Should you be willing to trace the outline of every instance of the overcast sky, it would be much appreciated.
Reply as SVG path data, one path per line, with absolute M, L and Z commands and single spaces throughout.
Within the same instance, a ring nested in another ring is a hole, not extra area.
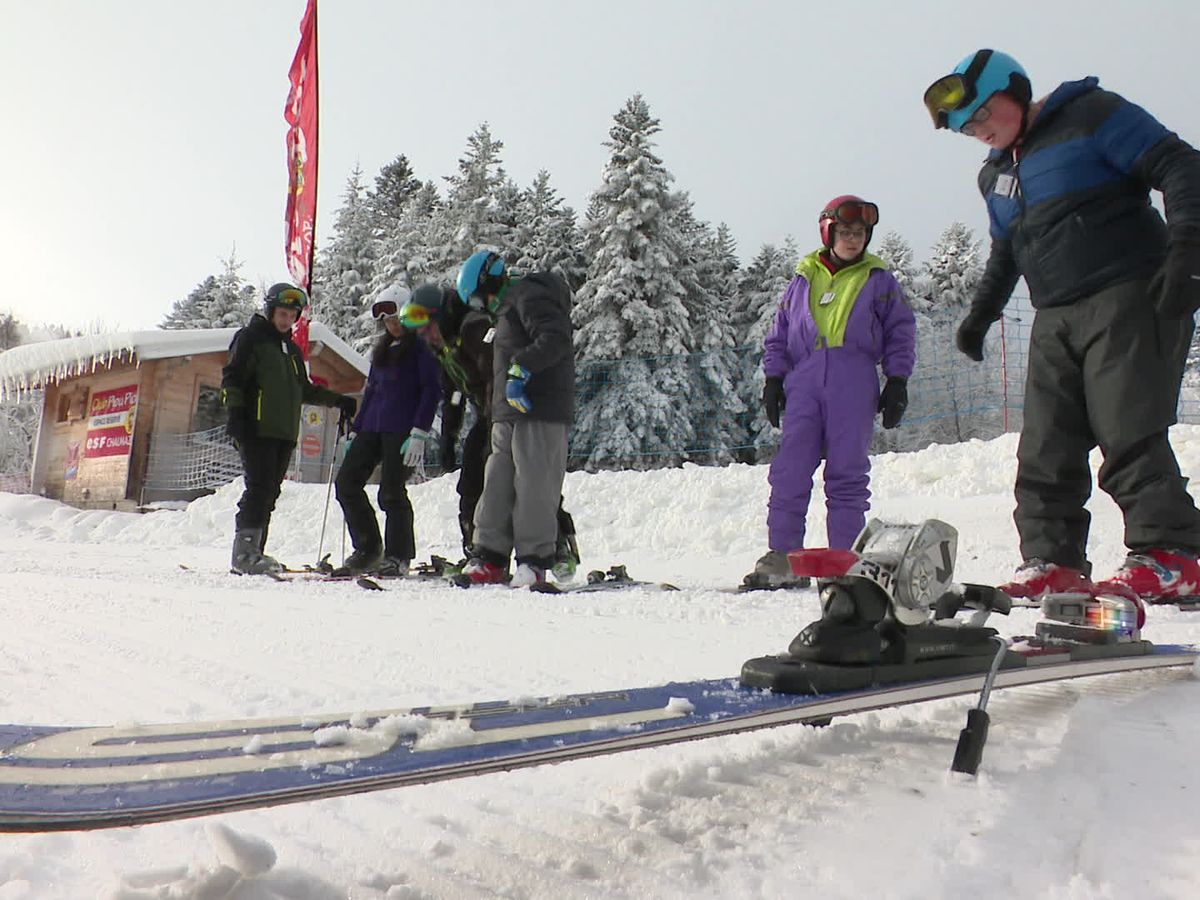
M 655 0 L 510 0 L 502 4 L 460 0 L 320 0 L 321 127 L 317 245 L 328 234 L 347 176 L 357 161 L 370 184 L 379 167 L 403 152 L 423 179 L 451 174 L 471 132 L 485 119 L 502 142 L 506 171 L 523 187 L 544 166 L 567 201 L 579 211 L 599 182 L 611 117 L 634 92 L 642 92 L 662 125 L 657 150 L 704 220 L 729 223 L 743 259 L 793 233 L 806 251 L 816 244 L 816 218 L 823 203 L 837 193 L 856 192 L 880 204 L 882 231 L 898 229 L 922 259 L 943 228 L 957 218 L 985 235 L 987 222 L 973 183 L 983 146 L 932 128 L 920 100 L 925 86 L 979 46 L 1002 48 L 1024 62 L 1039 96 L 1065 80 L 1098 74 L 1102 84 L 1138 102 L 1191 142 L 1200 144 L 1200 77 L 1194 67 L 1200 35 L 1200 3 L 1190 0 L 1147 2 L 854 2 Z M 0 0 L 0 307 L 28 321 L 151 328 L 235 246 L 246 277 L 256 284 L 284 279 L 283 220 L 286 184 L 282 111 L 304 0 Z

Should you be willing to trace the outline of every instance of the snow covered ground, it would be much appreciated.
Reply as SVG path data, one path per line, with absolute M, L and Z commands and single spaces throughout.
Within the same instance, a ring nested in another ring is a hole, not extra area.
M 992 700 L 992 735 L 977 781 L 946 772 L 969 700 L 954 700 L 843 719 L 822 730 L 796 726 L 454 782 L 132 829 L 34 836 L 0 835 L 0 898 L 236 898 L 240 900 L 354 898 L 920 897 L 1179 898 L 1200 896 L 1196 805 L 1200 792 L 1200 687 L 1191 677 L 1158 672 L 1003 691 Z M 745 658 L 779 650 L 817 613 L 815 593 L 725 594 L 765 548 L 766 467 L 569 475 L 565 491 L 588 567 L 625 563 L 636 577 L 674 581 L 685 590 L 561 596 L 412 584 L 369 593 L 349 584 L 280 584 L 226 575 L 238 483 L 182 509 L 142 515 L 78 511 L 44 499 L 0 493 L 0 721 L 48 724 L 181 721 L 416 705 L 622 687 L 735 674 Z M 935 515 L 959 527 L 959 579 L 997 582 L 1019 561 L 1010 517 L 1015 435 L 875 459 L 873 515 L 910 522 Z M 295 564 L 315 558 L 325 488 L 287 483 L 273 524 L 268 551 Z M 452 477 L 413 488 L 420 551 L 452 555 L 457 545 Z M 1093 499 L 1093 562 L 1102 575 L 1123 556 L 1119 512 L 1104 494 Z M 1146 636 L 1163 642 L 1200 642 L 1200 614 L 1152 609 Z M 1200 426 L 1178 426 L 1172 434 L 1186 474 L 1200 477 Z M 1028 634 L 1036 614 L 1022 609 L 998 627 Z M 823 497 L 817 494 L 809 521 L 816 544 L 824 539 Z M 325 544 L 341 541 L 335 503 Z

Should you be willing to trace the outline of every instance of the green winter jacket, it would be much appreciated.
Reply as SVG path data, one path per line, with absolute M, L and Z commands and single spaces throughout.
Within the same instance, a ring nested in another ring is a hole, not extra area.
M 246 434 L 296 443 L 298 436 L 302 403 L 335 407 L 342 395 L 310 382 L 300 350 L 288 336 L 283 336 L 262 314 L 255 314 L 247 325 L 235 334 L 229 349 L 228 363 L 223 369 L 222 402 L 228 408 L 230 417 L 242 416 L 247 424 Z

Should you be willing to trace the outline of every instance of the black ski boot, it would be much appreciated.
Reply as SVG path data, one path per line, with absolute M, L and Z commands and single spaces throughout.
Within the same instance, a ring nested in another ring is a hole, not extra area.
M 231 563 L 231 570 L 240 574 L 277 574 L 284 569 L 279 562 L 263 553 L 261 548 L 263 543 L 263 528 L 243 528 L 236 530 L 233 545 Z
M 382 548 L 356 549 L 345 559 L 342 566 L 334 569 L 331 574 L 335 577 L 357 576 L 371 572 L 383 562 Z

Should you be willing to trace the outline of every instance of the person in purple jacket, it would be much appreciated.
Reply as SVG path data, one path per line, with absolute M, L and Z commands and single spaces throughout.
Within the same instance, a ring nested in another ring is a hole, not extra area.
M 807 514 L 816 468 L 825 459 L 824 480 L 829 548 L 849 548 L 865 524 L 865 513 L 869 506 L 869 447 L 876 413 L 882 413 L 883 428 L 896 428 L 907 406 L 907 382 L 915 363 L 915 319 L 902 289 L 882 259 L 865 252 L 878 218 L 877 206 L 853 195 L 841 195 L 828 203 L 818 218 L 823 247 L 803 258 L 781 300 L 773 325 L 765 339 L 763 401 L 768 421 L 777 428 L 783 420 L 782 443 L 769 471 L 770 494 L 768 517 L 769 550 L 745 579 L 747 588 L 800 587 L 808 582 L 792 574 L 786 554 L 804 546 Z M 886 380 L 881 392 L 877 369 L 880 365 Z
M 384 329 L 372 348 L 370 370 L 359 412 L 351 427 L 354 434 L 336 480 L 336 493 L 355 549 L 334 574 L 356 574 L 405 575 L 416 553 L 412 507 L 406 491 L 406 481 L 425 456 L 425 442 L 433 439 L 430 430 L 441 393 L 438 363 L 423 342 L 403 326 L 398 312 L 410 296 L 406 288 L 391 286 L 381 293 L 371 312 Z M 382 539 L 375 512 L 363 488 L 377 466 L 381 466 L 378 502 L 387 519 Z

